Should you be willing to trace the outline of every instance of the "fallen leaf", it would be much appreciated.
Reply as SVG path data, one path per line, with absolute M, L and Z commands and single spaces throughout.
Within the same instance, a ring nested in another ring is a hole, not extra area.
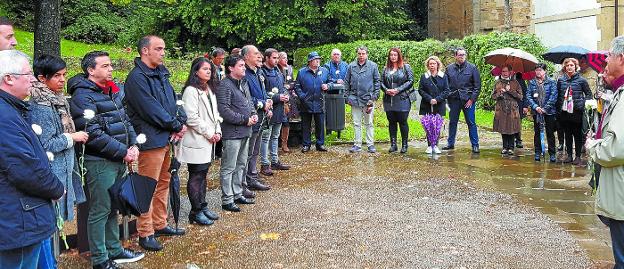
M 264 240 L 276 240 L 280 239 L 281 235 L 278 233 L 262 233 L 260 236 L 261 239 Z

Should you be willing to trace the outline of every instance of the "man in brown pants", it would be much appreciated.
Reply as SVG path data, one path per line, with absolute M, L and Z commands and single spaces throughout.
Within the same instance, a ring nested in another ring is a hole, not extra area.
M 159 36 L 145 36 L 138 43 L 139 57 L 135 59 L 135 66 L 126 79 L 125 90 L 125 100 L 127 107 L 127 112 L 137 133 L 144 133 L 148 140 L 140 146 L 139 165 L 139 174 L 150 177 L 157 180 L 156 189 L 153 196 L 149 212 L 138 217 L 137 229 L 139 234 L 139 245 L 146 250 L 155 251 L 162 250 L 162 245 L 154 238 L 159 236 L 182 235 L 186 232 L 182 229 L 175 229 L 167 225 L 167 211 L 170 175 L 169 168 L 171 160 L 169 141 L 176 141 L 182 137 L 186 130 L 186 116 L 182 108 L 176 105 L 176 94 L 168 79 L 170 74 L 162 63 L 165 52 L 165 43 Z

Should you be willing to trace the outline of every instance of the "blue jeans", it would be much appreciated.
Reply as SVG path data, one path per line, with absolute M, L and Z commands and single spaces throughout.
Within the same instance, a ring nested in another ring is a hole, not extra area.
M 37 268 L 42 242 L 32 245 L 14 249 L 0 251 L 0 268 L 24 269 L 28 269 Z
M 261 165 L 269 165 L 272 163 L 279 163 L 278 154 L 278 141 L 280 134 L 282 123 L 274 123 L 268 125 L 268 129 L 264 130 L 262 134 L 262 141 L 260 150 L 261 160 Z M 270 158 L 268 157 L 270 153 Z
M 52 246 L 52 239 L 50 238 L 45 240 L 44 240 L 41 245 L 37 269 L 55 269 L 57 268 Z
M 624 221 L 618 220 L 613 219 L 602 216 L 599 215 L 600 220 L 609 227 L 611 237 L 612 241 L 612 246 L 615 263 L 614 269 L 624 269 Z
M 458 125 L 460 111 L 463 111 L 464 117 L 469 129 L 469 133 L 470 141 L 472 146 L 479 146 L 479 141 L 475 117 L 476 103 L 473 103 L 471 107 L 465 109 L 465 102 L 458 99 L 448 99 L 448 103 L 450 108 L 449 117 L 449 135 L 447 141 L 447 146 L 454 146 L 457 130 L 457 123 Z

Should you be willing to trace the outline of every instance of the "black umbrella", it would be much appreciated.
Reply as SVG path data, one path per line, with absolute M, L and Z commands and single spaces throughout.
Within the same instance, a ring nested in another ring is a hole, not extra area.
M 113 209 L 119 210 L 119 213 L 125 216 L 133 215 L 138 216 L 148 212 L 150 207 L 154 191 L 156 187 L 157 181 L 149 177 L 140 175 L 130 169 L 130 173 L 110 187 L 109 192 L 111 196 L 112 205 Z
M 579 60 L 584 57 L 590 51 L 580 46 L 568 45 L 561 45 L 563 46 L 558 46 L 551 49 L 542 55 L 544 59 L 552 62 L 556 64 L 561 64 L 565 58 L 574 58 Z
M 180 179 L 178 173 L 179 169 L 181 165 L 179 161 L 172 155 L 169 171 L 171 174 L 169 189 L 169 199 L 173 216 L 176 226 L 176 230 L 178 229 L 178 225 L 180 212 L 180 208 L 181 204 L 180 199 Z

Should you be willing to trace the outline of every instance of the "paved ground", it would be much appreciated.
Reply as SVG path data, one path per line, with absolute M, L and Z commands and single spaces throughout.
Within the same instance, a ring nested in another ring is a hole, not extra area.
M 224 213 L 219 209 L 219 196 L 216 167 L 211 168 L 208 198 L 211 207 L 220 212 L 221 220 L 211 227 L 187 226 L 184 216 L 182 226 L 189 228 L 185 237 L 164 239 L 165 250 L 158 253 L 149 253 L 145 259 L 125 268 L 591 268 L 596 266 L 573 237 L 554 221 L 531 206 L 519 201 L 513 196 L 482 187 L 464 178 L 471 176 L 462 169 L 439 166 L 434 162 L 415 157 L 422 149 L 410 148 L 409 155 L 385 154 L 386 145 L 380 146 L 377 154 L 348 154 L 346 145 L 331 146 L 328 153 L 311 152 L 305 155 L 298 152 L 283 156 L 284 161 L 294 166 L 292 170 L 280 172 L 268 180 L 275 189 L 259 194 L 256 205 L 242 206 L 242 213 Z M 62 268 L 88 268 L 86 258 L 73 254 L 64 254 Z M 483 134 L 491 137 L 490 143 L 498 143 L 494 134 Z M 138 249 L 135 238 L 129 246 Z M 188 212 L 188 204 L 184 203 L 183 212 Z

